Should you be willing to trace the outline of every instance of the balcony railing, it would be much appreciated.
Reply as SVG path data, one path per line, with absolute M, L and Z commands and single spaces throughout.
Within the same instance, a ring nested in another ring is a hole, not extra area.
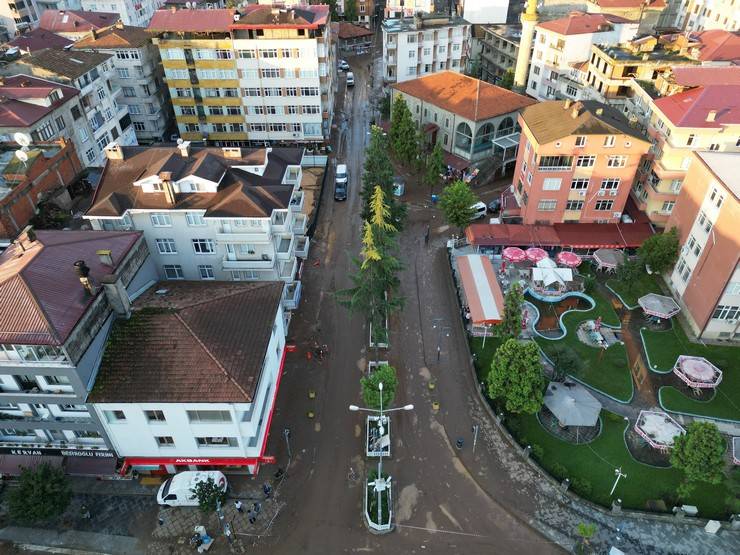
M 269 257 L 264 258 L 260 256 L 247 257 L 233 256 L 227 255 L 223 257 L 222 266 L 224 270 L 239 269 L 252 269 L 256 270 L 261 269 L 273 269 L 275 265 L 275 261 L 273 258 Z
M 292 236 L 286 237 L 279 237 L 275 248 L 278 259 L 282 260 L 286 260 L 294 255 L 294 240 Z
M 304 204 L 304 196 L 305 196 L 303 191 L 295 191 L 292 195 L 290 201 L 290 210 L 296 212 L 301 212 L 303 208 Z
M 296 272 L 297 266 L 297 260 L 298 259 L 294 258 L 290 260 L 280 263 L 279 274 L 279 278 L 288 281 L 293 281 Z
M 301 297 L 302 287 L 300 282 L 293 282 L 285 286 L 283 297 L 283 305 L 285 309 L 289 310 L 293 310 L 297 308 Z
M 304 236 L 298 236 L 296 239 L 295 256 L 302 258 L 306 258 L 308 254 L 309 246 L 310 241 L 308 237 Z
M 291 229 L 293 233 L 302 235 L 305 234 L 307 226 L 307 215 L 300 213 L 302 214 L 295 214 L 293 222 Z

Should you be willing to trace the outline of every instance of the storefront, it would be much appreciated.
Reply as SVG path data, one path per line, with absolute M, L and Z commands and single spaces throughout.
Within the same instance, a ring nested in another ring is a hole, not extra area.
M 113 452 L 105 449 L 71 449 L 32 447 L 0 447 L 0 473 L 5 476 L 16 476 L 20 475 L 22 468 L 35 468 L 42 464 L 49 464 L 55 467 L 62 467 L 67 474 L 85 476 L 111 476 L 116 474 L 117 458 Z
M 263 456 L 261 457 L 223 457 L 219 458 L 213 457 L 126 457 L 120 471 L 121 475 L 125 475 L 130 469 L 151 474 L 172 474 L 183 471 L 192 470 L 220 470 L 224 472 L 256 474 L 261 464 L 276 464 L 275 456 Z

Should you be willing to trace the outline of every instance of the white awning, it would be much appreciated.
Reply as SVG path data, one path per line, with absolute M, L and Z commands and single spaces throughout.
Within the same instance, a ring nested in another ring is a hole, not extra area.
M 564 284 L 573 280 L 572 270 L 569 268 L 532 268 L 532 279 L 535 281 L 541 282 L 546 286 L 556 283 Z
M 517 132 L 512 134 L 501 137 L 496 138 L 492 141 L 494 145 L 504 149 L 512 148 L 518 145 L 520 140 L 520 133 Z

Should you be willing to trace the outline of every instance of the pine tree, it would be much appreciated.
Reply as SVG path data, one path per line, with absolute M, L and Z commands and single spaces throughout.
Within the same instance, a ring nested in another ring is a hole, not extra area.
M 521 332 L 522 318 L 522 306 L 524 299 L 521 287 L 517 284 L 513 284 L 506 294 L 504 302 L 504 313 L 502 321 L 494 329 L 496 336 L 504 340 L 511 338 L 517 338 Z
M 415 162 L 418 156 L 419 151 L 416 127 L 411 113 L 402 95 L 398 94 L 394 102 L 391 117 L 391 128 L 390 132 L 391 146 L 394 153 L 401 162 L 405 164 L 410 164 Z
M 430 155 L 427 160 L 426 169 L 424 176 L 424 183 L 430 186 L 430 191 L 433 191 L 434 186 L 440 182 L 441 176 L 445 170 L 444 159 L 444 152 L 440 145 L 436 143 Z
M 361 215 L 364 221 L 370 221 L 370 202 L 375 187 L 379 185 L 382 189 L 391 213 L 391 220 L 398 231 L 402 228 L 406 213 L 406 203 L 397 202 L 393 195 L 394 170 L 388 152 L 388 141 L 381 128 L 373 125 L 370 132 L 370 141 L 365 153 L 365 160 L 363 168 L 361 197 L 363 202 Z
M 507 69 L 498 84 L 498 86 L 511 90 L 514 84 L 514 73 L 513 69 Z

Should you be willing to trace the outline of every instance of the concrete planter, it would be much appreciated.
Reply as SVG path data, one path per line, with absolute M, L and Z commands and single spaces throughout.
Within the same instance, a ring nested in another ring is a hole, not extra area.
M 372 495 L 376 496 L 379 494 L 374 489 L 374 482 L 367 481 L 365 487 L 364 502 L 363 506 L 366 524 L 372 533 L 381 534 L 385 534 L 389 533 L 393 530 L 392 497 L 392 485 L 389 479 L 386 489 L 380 493 L 380 503 L 387 504 L 387 519 L 383 522 L 375 522 L 378 518 L 377 512 L 371 516 L 369 513 L 370 503 L 368 497 Z
M 379 367 L 385 365 L 389 365 L 389 361 L 385 360 L 381 360 L 379 361 L 369 361 L 368 364 L 368 375 L 369 375 L 373 372 Z

